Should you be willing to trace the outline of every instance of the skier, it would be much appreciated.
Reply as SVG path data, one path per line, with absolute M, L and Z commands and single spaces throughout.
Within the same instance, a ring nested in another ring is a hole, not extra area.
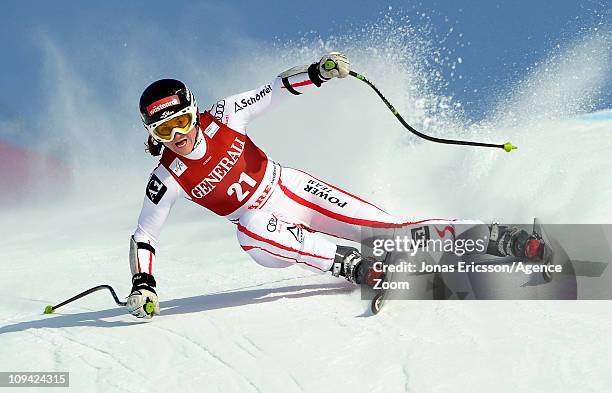
M 433 223 L 450 228 L 477 226 L 489 227 L 478 221 L 440 220 L 425 220 L 414 222 L 398 219 L 365 200 L 298 169 L 281 166 L 258 148 L 246 134 L 246 127 L 255 118 L 286 100 L 316 90 L 333 78 L 345 78 L 349 72 L 349 59 L 339 52 L 329 52 L 316 63 L 290 68 L 262 87 L 217 101 L 206 111 L 200 112 L 194 95 L 182 82 L 171 79 L 158 80 L 147 87 L 140 98 L 140 113 L 145 127 L 148 131 L 147 150 L 152 156 L 161 156 L 159 164 L 150 175 L 137 228 L 130 241 L 130 267 L 132 275 L 132 289 L 127 301 L 128 312 L 140 318 L 150 318 L 160 312 L 153 270 L 156 246 L 161 229 L 174 203 L 182 196 L 228 219 L 236 225 L 238 242 L 254 261 L 266 267 L 277 268 L 299 265 L 313 271 L 341 276 L 354 283 L 371 285 L 380 273 L 372 269 L 373 262 L 362 257 L 356 248 L 333 244 L 319 233 L 359 242 L 362 228 L 390 228 Z M 487 252 L 497 255 L 513 255 L 533 258 L 542 252 L 543 244 L 525 231 L 493 226 L 495 234 L 489 243 Z

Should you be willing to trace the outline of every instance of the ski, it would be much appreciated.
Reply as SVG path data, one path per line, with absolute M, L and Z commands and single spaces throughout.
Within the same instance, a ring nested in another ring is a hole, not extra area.
M 370 309 L 373 314 L 376 315 L 380 312 L 387 300 L 389 295 L 389 289 L 384 289 L 386 288 L 386 284 L 390 282 L 392 278 L 392 274 L 386 270 L 383 278 L 377 284 L 383 289 L 377 289 L 375 294 L 371 302 Z M 384 267 L 386 268 L 387 264 L 383 262 Z
M 371 302 L 371 310 L 374 315 L 377 315 L 381 310 L 384 304 L 385 303 L 387 290 L 380 290 L 374 297 Z

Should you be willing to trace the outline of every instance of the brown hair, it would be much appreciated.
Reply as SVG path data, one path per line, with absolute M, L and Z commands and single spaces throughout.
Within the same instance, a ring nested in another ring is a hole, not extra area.
M 151 135 L 149 135 L 146 144 L 145 151 L 152 155 L 153 156 L 160 156 L 163 148 L 163 144 L 158 142 L 153 139 Z

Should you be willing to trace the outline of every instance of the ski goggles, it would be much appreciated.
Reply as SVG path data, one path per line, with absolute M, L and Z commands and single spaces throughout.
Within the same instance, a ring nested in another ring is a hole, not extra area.
M 185 113 L 170 119 L 151 129 L 150 130 L 152 136 L 162 142 L 166 142 L 171 141 L 174 137 L 176 133 L 185 134 L 189 132 L 191 128 L 192 124 L 193 116 L 191 113 Z

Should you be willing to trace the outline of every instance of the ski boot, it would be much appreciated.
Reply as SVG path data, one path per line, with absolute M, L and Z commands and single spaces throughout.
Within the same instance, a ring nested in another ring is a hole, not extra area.
M 331 269 L 332 275 L 336 277 L 343 276 L 350 282 L 357 284 L 373 287 L 377 281 L 383 278 L 384 272 L 374 269 L 374 264 L 378 261 L 367 259 L 363 259 L 358 250 L 352 247 L 338 245 L 337 248 L 334 261 Z
M 503 257 L 508 256 L 512 256 L 535 261 L 544 259 L 545 247 L 542 236 L 535 231 L 531 234 L 524 230 L 516 227 L 501 226 L 497 223 L 493 223 L 490 228 L 490 240 L 487 251 L 487 254 L 499 256 Z

